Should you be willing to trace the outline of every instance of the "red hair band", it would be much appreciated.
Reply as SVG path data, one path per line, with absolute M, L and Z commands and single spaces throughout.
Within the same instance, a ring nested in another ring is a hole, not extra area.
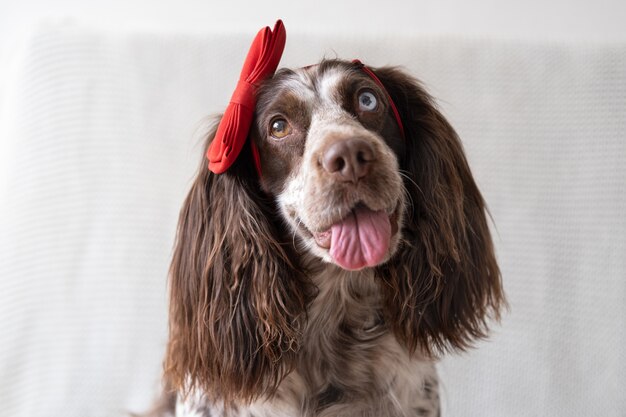
M 241 151 L 248 137 L 256 105 L 256 90 L 261 82 L 273 76 L 279 63 L 286 41 L 286 32 L 282 21 L 278 19 L 272 31 L 268 26 L 259 31 L 252 44 L 245 61 L 235 90 L 218 126 L 215 136 L 208 149 L 206 156 L 209 162 L 208 169 L 217 175 L 226 171 L 234 163 Z M 358 60 L 352 61 L 380 86 L 386 95 L 403 138 L 405 138 L 404 128 L 396 106 L 383 84 L 373 72 Z M 251 141 L 251 149 L 256 170 L 260 178 L 262 174 L 258 149 L 255 143 Z
M 360 69 L 364 71 L 377 85 L 379 85 L 386 95 L 395 118 L 399 128 L 402 138 L 405 139 L 405 133 L 402 121 L 400 115 L 394 102 L 387 90 L 383 84 L 373 71 L 366 67 L 360 60 L 356 59 L 351 62 L 358 65 Z

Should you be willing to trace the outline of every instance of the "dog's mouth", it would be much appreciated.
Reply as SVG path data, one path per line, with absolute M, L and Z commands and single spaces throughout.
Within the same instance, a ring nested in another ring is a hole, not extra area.
M 398 206 L 390 214 L 385 210 L 374 211 L 363 204 L 358 204 L 342 219 L 334 223 L 329 227 L 320 232 L 307 231 L 313 238 L 319 247 L 327 250 L 334 263 L 347 270 L 359 270 L 366 267 L 373 267 L 383 262 L 388 254 L 392 238 L 398 231 Z

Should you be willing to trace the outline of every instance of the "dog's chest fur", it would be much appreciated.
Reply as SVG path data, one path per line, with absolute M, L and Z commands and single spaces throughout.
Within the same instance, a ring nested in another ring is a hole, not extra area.
M 373 417 L 420 416 L 439 416 L 439 401 L 437 377 L 434 364 L 415 353 L 411 357 L 386 325 L 383 317 L 380 285 L 370 271 L 348 272 L 330 265 L 313 278 L 319 292 L 310 305 L 296 367 L 283 381 L 274 397 L 257 401 L 245 407 L 228 410 L 217 404 L 209 404 L 199 395 L 178 403 L 176 417 L 198 416 L 294 417 L 369 416 Z

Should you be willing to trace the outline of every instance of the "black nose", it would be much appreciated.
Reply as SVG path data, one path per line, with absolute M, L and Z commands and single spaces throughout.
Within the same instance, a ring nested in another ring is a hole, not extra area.
M 363 139 L 357 138 L 351 138 L 333 142 L 324 152 L 322 158 L 322 165 L 324 169 L 335 177 L 339 181 L 356 183 L 361 178 L 365 176 L 369 171 L 371 163 L 374 159 L 374 151 L 371 145 Z

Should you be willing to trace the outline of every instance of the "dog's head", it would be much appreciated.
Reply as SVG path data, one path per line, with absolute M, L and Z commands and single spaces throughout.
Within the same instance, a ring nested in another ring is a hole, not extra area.
M 249 399 L 273 390 L 289 369 L 300 342 L 300 332 L 314 288 L 308 274 L 323 268 L 372 271 L 378 279 L 385 302 L 384 321 L 409 350 L 430 354 L 468 347 L 473 340 L 486 336 L 486 318 L 497 315 L 503 299 L 499 272 L 485 215 L 485 204 L 471 174 L 459 138 L 417 81 L 396 68 L 373 69 L 382 87 L 357 64 L 338 60 L 329 60 L 307 68 L 279 71 L 259 88 L 255 119 L 246 147 L 233 166 L 220 176 L 207 171 L 204 160 L 181 212 L 170 281 L 170 338 L 165 372 L 175 388 L 197 386 L 226 398 Z M 250 144 L 258 148 L 262 176 L 256 174 Z M 392 100 L 398 110 L 401 126 L 393 111 Z
M 261 185 L 266 192 L 274 197 L 282 215 L 305 250 L 327 262 L 333 263 L 345 269 L 356 270 L 366 267 L 374 267 L 389 259 L 397 249 L 401 234 L 399 226 L 406 211 L 405 196 L 398 159 L 406 152 L 406 142 L 392 114 L 386 92 L 357 65 L 336 61 L 324 61 L 319 65 L 297 70 L 281 70 L 260 89 L 257 110 L 256 128 L 253 135 L 260 152 L 263 172 Z

